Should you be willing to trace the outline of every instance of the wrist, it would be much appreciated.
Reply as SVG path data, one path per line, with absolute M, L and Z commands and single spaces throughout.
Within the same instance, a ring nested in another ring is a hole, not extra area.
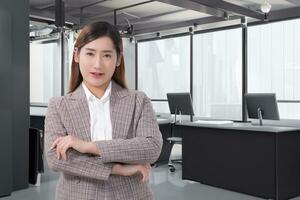
M 94 155 L 100 156 L 100 151 L 99 151 L 95 142 L 86 142 L 86 144 L 84 144 L 84 153 L 90 153 Z
M 80 145 L 82 145 L 80 149 L 81 149 L 82 152 L 80 153 L 88 153 L 89 149 L 89 144 L 90 146 L 89 142 L 85 142 L 85 141 Z
M 91 153 L 91 149 L 92 149 L 93 142 L 85 142 L 84 146 L 83 144 L 84 149 L 83 147 L 84 153 Z
M 114 175 L 122 175 L 121 172 L 120 168 L 121 170 L 121 165 L 119 164 L 114 164 L 112 168 L 112 172 L 110 172 Z

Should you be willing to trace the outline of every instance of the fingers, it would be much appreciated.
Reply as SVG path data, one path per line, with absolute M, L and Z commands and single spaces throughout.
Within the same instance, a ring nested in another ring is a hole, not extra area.
M 66 137 L 61 137 L 57 139 L 56 139 L 52 145 L 51 147 L 52 149 L 56 147 L 56 151 L 57 159 L 60 159 L 67 160 L 67 155 L 66 153 L 69 148 L 70 148 L 70 143 L 69 145 L 68 138 Z
M 142 180 L 140 180 L 144 183 L 149 180 L 150 173 L 151 169 L 151 166 L 149 165 L 141 165 L 140 170 L 141 176 L 142 174 Z
M 146 164 L 145 167 L 146 165 L 147 169 L 151 170 L 151 168 L 152 168 L 150 164 Z
M 56 139 L 53 143 L 50 148 L 50 150 L 54 149 L 59 142 L 64 138 L 62 137 L 60 137 Z
M 147 173 L 143 171 L 142 171 L 141 175 L 142 173 L 142 180 L 141 180 L 143 183 L 147 181 Z
M 147 165 L 129 164 L 121 164 L 119 165 L 114 165 L 113 170 L 113 174 L 124 176 L 132 176 L 136 174 L 140 174 L 142 177 L 141 181 L 143 182 L 143 183 L 148 181 L 149 179 L 151 168 L 151 167 L 148 163 Z
M 61 158 L 60 154 L 60 150 L 58 145 L 56 148 L 56 151 L 57 159 L 60 159 Z
M 68 146 L 66 145 L 65 145 L 61 147 L 60 155 L 61 154 L 63 160 L 67 160 L 66 150 L 67 151 L 68 150 Z

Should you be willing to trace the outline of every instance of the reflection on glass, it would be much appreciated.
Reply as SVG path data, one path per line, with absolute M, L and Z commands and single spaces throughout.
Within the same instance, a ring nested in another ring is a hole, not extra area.
M 278 103 L 278 107 L 281 119 L 300 119 L 300 103 Z
M 196 116 L 220 119 L 242 120 L 242 31 L 239 27 L 238 29 L 227 30 L 201 34 L 194 35 L 193 70 L 193 99 L 195 114 Z
M 300 30 L 300 19 L 272 23 L 264 25 L 249 27 L 248 32 L 248 92 L 276 93 L 277 99 L 280 100 L 300 100 Z M 299 112 L 299 103 L 287 103 L 281 104 L 280 102 L 279 109 L 281 118 L 292 119 L 300 119 Z
M 47 103 L 50 98 L 54 96 L 61 96 L 61 74 L 60 53 L 59 40 L 54 40 L 50 42 L 34 42 L 30 43 L 30 103 L 39 103 L 43 104 Z
M 248 92 L 275 92 L 278 100 L 300 100 L 300 32 L 300 19 L 296 20 L 293 20 L 251 27 L 249 27 L 248 38 L 249 43 L 248 56 Z
M 147 42 L 138 43 L 138 90 L 143 91 L 152 99 L 166 99 L 166 93 L 171 92 L 189 92 L 189 88 L 190 60 L 190 39 L 189 35 L 184 37 L 180 37 Z

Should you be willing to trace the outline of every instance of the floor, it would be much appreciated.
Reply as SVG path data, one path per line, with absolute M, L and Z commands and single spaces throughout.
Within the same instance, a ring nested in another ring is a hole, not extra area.
M 171 174 L 168 170 L 168 165 L 162 165 L 155 168 L 153 168 L 150 179 L 151 186 L 155 196 L 156 200 L 223 200 L 259 200 L 263 199 L 247 195 L 214 187 L 206 185 L 191 181 L 183 180 L 181 178 L 181 165 L 176 165 L 176 171 Z M 48 172 L 43 174 L 41 178 L 41 186 L 31 186 L 27 189 L 14 192 L 8 197 L 0 198 L 0 200 L 53 200 L 55 195 L 55 189 L 57 181 L 58 174 L 53 172 Z M 180 147 L 176 147 L 172 153 L 173 158 L 177 157 L 178 152 L 180 152 Z M 300 197 L 292 199 L 295 200 L 300 200 Z

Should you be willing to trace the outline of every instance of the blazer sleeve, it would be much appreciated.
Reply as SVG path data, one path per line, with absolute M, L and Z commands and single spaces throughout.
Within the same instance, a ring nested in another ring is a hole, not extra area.
M 132 138 L 128 139 L 117 139 L 102 141 L 96 141 L 96 144 L 99 150 L 103 162 L 116 162 L 134 164 L 141 164 L 154 163 L 158 158 L 160 154 L 162 146 L 162 138 L 155 115 L 153 110 L 152 105 L 148 97 L 143 93 L 139 93 L 136 101 L 136 110 L 140 110 L 138 117 L 137 115 L 138 120 L 136 128 L 136 136 Z
M 68 159 L 65 161 L 61 159 L 57 159 L 56 150 L 50 148 L 53 143 L 58 137 L 67 135 L 66 129 L 65 129 L 60 117 L 59 113 L 57 111 L 57 104 L 61 104 L 61 97 L 59 98 L 51 99 L 48 108 L 45 120 L 45 152 L 48 164 L 50 169 L 66 173 L 73 175 L 102 180 L 108 180 L 111 173 L 112 165 L 111 163 L 105 163 L 98 157 L 92 156 L 88 154 L 83 154 L 76 151 L 70 148 L 67 152 Z

